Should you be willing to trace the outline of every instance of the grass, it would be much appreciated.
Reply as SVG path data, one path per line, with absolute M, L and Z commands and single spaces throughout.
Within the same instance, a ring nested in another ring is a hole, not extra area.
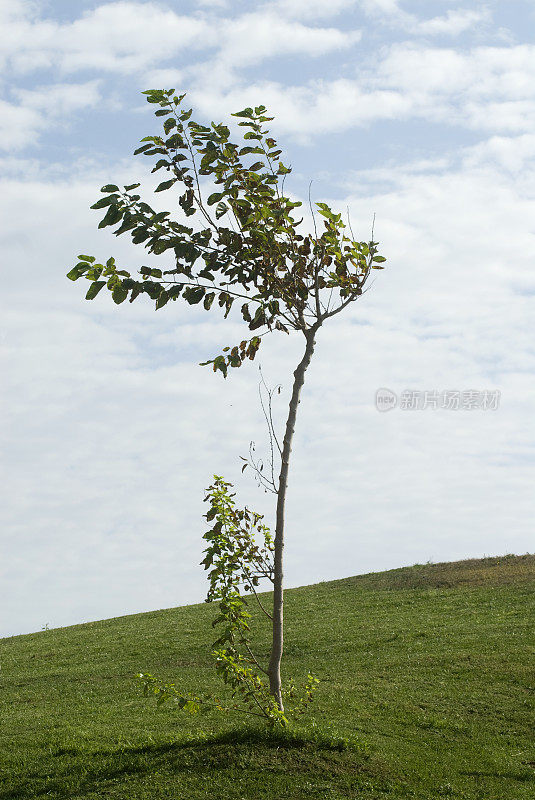
M 0 703 L 0 800 L 35 798 L 211 799 L 216 800 L 381 799 L 526 800 L 535 796 L 534 698 L 535 555 L 422 565 L 287 591 L 285 673 L 299 679 L 309 668 L 322 680 L 308 725 L 271 735 L 240 720 L 212 714 L 191 718 L 142 698 L 133 674 L 146 670 L 196 690 L 217 686 L 210 655 L 212 608 L 205 604 L 142 614 L 0 640 Z M 259 654 L 267 654 L 269 632 L 259 620 Z

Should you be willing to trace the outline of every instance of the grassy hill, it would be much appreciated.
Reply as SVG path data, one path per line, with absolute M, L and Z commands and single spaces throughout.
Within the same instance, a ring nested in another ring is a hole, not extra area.
M 210 655 L 212 608 L 205 604 L 130 616 L 0 640 L 0 798 L 99 798 L 197 800 L 297 800 L 303 798 L 386 800 L 447 798 L 473 800 L 525 800 L 535 797 L 535 555 L 526 555 L 411 567 L 289 590 L 286 596 L 286 640 L 285 673 L 299 679 L 310 668 L 321 680 L 309 727 L 284 736 L 268 736 L 259 729 L 245 727 L 240 717 L 224 719 L 216 714 L 190 718 L 141 697 L 133 674 L 146 670 L 196 690 L 217 685 Z M 259 651 L 266 654 L 269 634 L 262 622 Z

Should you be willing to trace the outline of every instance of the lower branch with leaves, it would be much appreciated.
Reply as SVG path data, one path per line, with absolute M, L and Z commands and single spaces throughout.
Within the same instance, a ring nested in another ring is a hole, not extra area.
M 255 599 L 261 612 L 272 619 L 272 615 L 259 597 L 257 590 L 261 580 L 266 579 L 273 583 L 273 564 L 274 542 L 268 527 L 262 522 L 263 516 L 246 508 L 241 510 L 236 507 L 232 485 L 219 476 L 214 476 L 214 483 L 208 488 L 205 501 L 211 503 L 205 518 L 214 525 L 202 536 L 208 544 L 202 563 L 207 571 L 210 585 L 206 601 L 218 603 L 218 612 L 211 625 L 219 628 L 220 634 L 213 644 L 216 671 L 229 691 L 222 697 L 210 693 L 199 695 L 188 693 L 174 683 L 162 682 L 149 673 L 139 673 L 137 677 L 143 684 L 145 694 L 156 696 L 158 705 L 170 700 L 179 709 L 191 714 L 213 710 L 230 711 L 261 718 L 269 727 L 288 725 L 290 716 L 305 714 L 313 698 L 319 680 L 309 673 L 301 691 L 291 679 L 282 690 L 284 705 L 279 704 L 270 689 L 267 666 L 263 667 L 253 651 L 248 607 L 251 596 Z M 242 591 L 251 592 L 247 598 Z

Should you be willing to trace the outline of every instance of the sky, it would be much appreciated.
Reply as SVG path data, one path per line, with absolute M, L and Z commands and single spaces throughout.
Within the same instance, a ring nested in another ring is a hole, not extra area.
M 364 296 L 322 328 L 300 404 L 288 494 L 285 576 L 290 587 L 418 563 L 534 551 L 535 412 L 535 5 L 529 1 L 367 0 L 306 0 L 163 2 L 89 2 L 0 0 L 0 164 L 1 374 L 0 637 L 202 601 L 208 588 L 202 566 L 204 491 L 216 473 L 235 484 L 238 502 L 273 518 L 273 495 L 261 492 L 240 465 L 252 439 L 263 453 L 268 438 L 258 399 L 259 364 L 251 362 L 225 379 L 198 364 L 245 337 L 239 321 L 175 302 L 156 312 L 148 299 L 116 307 L 104 291 L 92 303 L 84 300 L 85 287 L 65 279 L 79 252 L 135 269 L 148 261 L 142 249 L 97 228 L 100 213 L 89 209 L 103 184 L 142 182 L 143 197 L 156 208 L 178 208 L 170 192 L 152 196 L 156 183 L 146 159 L 132 154 L 142 136 L 159 133 L 159 123 L 141 92 L 149 88 L 177 88 L 202 122 L 225 121 L 247 105 L 266 105 L 275 118 L 271 128 L 293 169 L 286 186 L 294 198 L 322 201 L 349 216 L 358 239 L 368 239 L 375 213 L 375 237 L 388 260 Z M 259 359 L 267 384 L 283 386 L 275 407 L 276 425 L 284 423 L 292 375 L 304 346 L 299 336 L 274 333 L 263 345 Z M 396 405 L 385 412 L 376 407 L 376 391 L 395 393 Z

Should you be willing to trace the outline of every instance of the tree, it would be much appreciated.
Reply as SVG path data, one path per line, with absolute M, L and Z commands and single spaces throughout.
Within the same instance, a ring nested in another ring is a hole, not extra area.
M 67 276 L 73 281 L 83 276 L 91 282 L 85 298 L 91 300 L 106 286 L 116 304 L 147 294 L 159 308 L 180 298 L 192 305 L 201 303 L 208 312 L 216 300 L 226 319 L 236 301 L 241 302 L 240 314 L 253 336 L 223 351 L 207 363 L 226 377 L 229 367 L 239 368 L 246 358 L 254 360 L 264 335 L 274 331 L 299 332 L 305 339 L 304 353 L 294 372 L 288 415 L 280 453 L 280 473 L 274 488 L 277 496 L 273 557 L 272 647 L 268 670 L 270 691 L 279 708 L 283 710 L 280 667 L 283 650 L 283 561 L 286 496 L 291 452 L 300 395 L 320 327 L 361 296 L 372 269 L 381 269 L 385 258 L 379 255 L 376 241 L 358 241 L 346 236 L 343 218 L 324 203 L 315 204 L 324 222 L 320 233 L 313 213 L 313 232 L 300 233 L 303 220 L 294 218 L 294 210 L 303 204 L 284 194 L 285 178 L 292 171 L 279 159 L 282 152 L 264 124 L 272 121 L 263 105 L 233 114 L 245 130 L 243 146 L 230 141 L 230 129 L 222 123 L 205 126 L 191 119 L 192 110 L 183 110 L 184 94 L 176 96 L 173 89 L 144 91 L 149 103 L 159 107 L 155 115 L 163 117 L 163 136 L 146 136 L 135 153 L 157 158 L 152 173 L 164 169 L 169 177 L 157 186 L 156 192 L 167 191 L 178 185 L 182 192 L 178 199 L 183 219 L 173 220 L 169 212 L 156 212 L 135 193 L 139 182 L 123 188 L 110 184 L 100 190 L 106 195 L 91 207 L 107 210 L 98 227 L 117 226 L 115 236 L 129 232 L 134 244 L 142 244 L 152 257 L 172 252 L 175 264 L 169 271 L 143 265 L 137 278 L 117 267 L 113 258 L 99 265 L 93 256 L 83 255 Z M 216 189 L 205 198 L 203 179 Z M 192 216 L 201 223 L 194 227 L 184 224 Z

